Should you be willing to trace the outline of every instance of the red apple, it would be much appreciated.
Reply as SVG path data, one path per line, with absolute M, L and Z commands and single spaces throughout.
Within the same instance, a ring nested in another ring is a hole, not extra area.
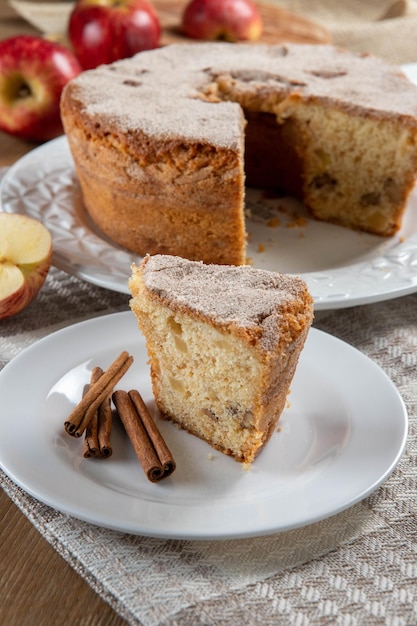
M 161 28 L 158 14 L 150 3 L 145 0 L 78 0 L 70 16 L 68 31 L 68 36 L 74 52 L 84 69 L 94 68 L 101 64 L 107 64 L 123 58 L 127 58 L 141 51 L 155 48 L 159 46 Z
M 257 7 L 251 0 L 191 0 L 185 8 L 182 17 L 182 32 L 190 38 L 206 40 L 224 40 L 233 42 L 246 40 L 253 41 L 260 37 L 262 30 L 262 19 Z
M 0 41 L 0 130 L 21 138 L 37 141 L 49 140 L 63 133 L 59 106 L 62 89 L 68 81 L 81 72 L 81 66 L 71 51 L 58 44 L 39 37 L 21 35 Z
M 35 298 L 43 284 L 50 268 L 52 257 L 52 241 L 50 233 L 44 225 L 39 221 L 24 215 L 0 212 L 0 320 L 8 318 L 20 312 Z

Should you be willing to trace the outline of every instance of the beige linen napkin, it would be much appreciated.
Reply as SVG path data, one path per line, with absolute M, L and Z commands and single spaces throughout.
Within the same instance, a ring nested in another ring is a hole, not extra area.
M 344 0 L 340 3 L 333 0 L 275 0 L 276 4 L 309 18 L 325 26 L 332 34 L 334 43 L 357 52 L 370 52 L 398 64 L 417 62 L 417 0 Z

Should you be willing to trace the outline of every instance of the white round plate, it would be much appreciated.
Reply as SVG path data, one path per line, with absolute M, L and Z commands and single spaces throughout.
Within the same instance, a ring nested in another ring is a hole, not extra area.
M 145 345 L 132 313 L 128 311 L 97 318 L 68 327 L 42 339 L 13 359 L 0 374 L 0 395 L 4 409 L 0 416 L 0 465 L 12 480 L 37 499 L 63 512 L 94 524 L 134 534 L 179 539 L 215 539 L 259 536 L 307 525 L 342 511 L 370 494 L 392 473 L 404 450 L 407 433 L 407 414 L 402 400 L 393 384 L 376 364 L 352 347 L 333 337 L 315 329 L 311 330 L 291 388 L 291 405 L 284 410 L 279 428 L 249 469 L 213 449 L 203 441 L 157 418 L 152 395 Z M 83 459 L 81 440 L 69 437 L 64 430 L 64 421 L 81 397 L 94 364 L 106 368 L 124 348 L 133 354 L 135 362 L 116 388 L 138 388 L 154 415 L 178 465 L 173 475 L 155 485 L 147 480 L 128 440 L 118 422 L 114 426 L 112 439 L 113 455 L 107 460 Z
M 393 237 L 386 239 L 310 219 L 304 206 L 294 199 L 269 196 L 260 190 L 246 189 L 246 206 L 252 214 L 245 222 L 249 235 L 248 255 L 254 267 L 301 275 L 306 281 L 314 298 L 316 310 L 333 309 L 381 301 L 417 291 L 417 192 L 413 193 L 406 211 L 401 231 Z M 39 147 L 23 157 L 7 172 L 2 182 L 0 197 L 3 211 L 21 213 L 40 219 L 51 231 L 54 247 L 53 263 L 61 269 L 94 284 L 127 294 L 132 261 L 138 261 L 138 256 L 127 252 L 110 241 L 94 224 L 85 211 L 68 144 L 66 137 L 61 137 Z

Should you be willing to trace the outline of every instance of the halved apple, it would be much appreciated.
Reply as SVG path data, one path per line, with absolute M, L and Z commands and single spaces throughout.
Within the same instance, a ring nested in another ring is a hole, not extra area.
M 38 220 L 20 214 L 0 213 L 0 320 L 8 318 L 20 312 L 35 298 L 43 284 L 50 268 L 52 259 L 52 238 L 47 228 Z

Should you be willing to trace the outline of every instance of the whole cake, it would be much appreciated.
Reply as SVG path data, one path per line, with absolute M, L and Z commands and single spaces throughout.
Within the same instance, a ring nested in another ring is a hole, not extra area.
M 313 318 L 313 303 L 305 282 L 299 278 L 244 266 L 211 265 L 168 255 L 145 256 L 139 267 L 134 266 L 129 285 L 132 294 L 131 308 L 145 337 L 150 360 L 152 384 L 156 403 L 162 415 L 226 454 L 233 456 L 237 461 L 250 463 L 270 438 L 285 407 L 288 391 Z
M 301 199 L 315 218 L 389 237 L 399 229 L 408 197 L 414 185 L 417 166 L 417 88 L 395 67 L 373 56 L 359 55 L 326 45 L 291 44 L 270 46 L 266 45 L 215 43 L 178 44 L 139 54 L 135 57 L 82 73 L 68 84 L 62 96 L 62 117 L 88 213 L 101 230 L 114 241 L 137 254 L 167 253 L 212 263 L 241 264 L 246 262 L 244 203 L 245 185 L 279 188 Z

